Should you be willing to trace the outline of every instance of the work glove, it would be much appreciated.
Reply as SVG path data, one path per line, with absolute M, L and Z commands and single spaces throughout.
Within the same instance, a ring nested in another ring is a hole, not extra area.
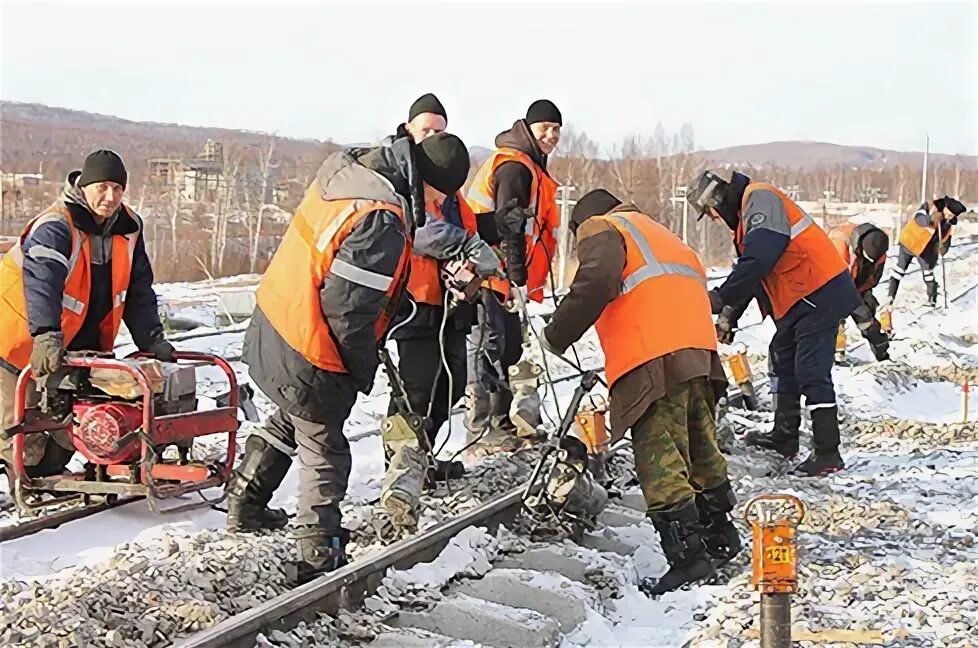
M 951 239 L 949 238 L 940 242 L 939 247 L 939 253 L 942 257 L 948 253 L 951 243 Z
M 476 233 L 468 239 L 463 246 L 462 251 L 463 256 L 473 264 L 475 273 L 482 277 L 503 276 L 503 270 L 501 260 L 495 251 Z
M 506 263 L 506 269 L 508 278 L 516 285 L 520 287 L 525 286 L 528 280 L 528 272 L 526 266 L 526 246 L 522 234 L 519 237 L 507 238 L 503 240 L 501 246 Z
M 175 349 L 166 339 L 160 339 L 148 347 L 145 351 L 158 360 L 165 362 L 173 362 Z
M 724 307 L 723 300 L 717 289 L 714 289 L 708 292 L 709 296 L 712 314 L 720 314 Z
M 725 344 L 733 344 L 735 332 L 738 323 L 733 314 L 734 311 L 733 307 L 727 306 L 722 308 L 716 322 L 716 330 L 718 342 Z
M 53 373 L 62 367 L 65 353 L 62 331 L 50 331 L 39 335 L 33 339 L 33 347 L 30 359 L 30 363 L 34 376 L 37 381 Z
M 866 330 L 865 337 L 870 345 L 872 353 L 877 361 L 885 361 L 890 359 L 888 352 L 889 342 L 887 335 L 882 330 L 878 322 L 874 321 L 874 325 Z
M 540 343 L 543 349 L 552 354 L 561 356 L 566 349 L 562 350 L 558 350 L 547 338 L 547 329 L 551 325 L 547 325 L 549 326 L 543 330 L 540 335 Z

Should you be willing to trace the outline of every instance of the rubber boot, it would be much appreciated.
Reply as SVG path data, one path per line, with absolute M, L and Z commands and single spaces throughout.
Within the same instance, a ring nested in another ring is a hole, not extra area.
M 669 510 L 650 512 L 649 516 L 660 537 L 661 546 L 671 568 L 652 585 L 643 583 L 643 588 L 649 596 L 656 596 L 677 589 L 681 586 L 708 578 L 714 574 L 714 567 L 709 557 L 699 525 L 699 514 L 695 499 L 691 499 Z
M 295 534 L 298 546 L 299 560 L 286 562 L 284 571 L 288 582 L 295 585 L 301 585 L 340 568 L 349 563 L 344 549 L 349 539 L 348 531 L 342 528 L 338 534 L 331 533 L 319 527 L 300 527 Z
M 288 524 L 288 516 L 282 509 L 268 509 L 268 504 L 275 491 L 282 482 L 292 463 L 291 457 L 274 448 L 263 437 L 252 435 L 246 440 L 244 457 L 228 483 L 228 530 L 233 531 L 250 531 L 262 529 L 282 529 Z
M 840 433 L 837 406 L 813 409 L 811 413 L 813 432 L 813 452 L 791 472 L 795 475 L 812 477 L 822 476 L 843 470 L 845 466 L 838 449 L 840 442 Z
M 887 293 L 888 297 L 888 302 L 892 304 L 898 291 L 900 283 L 900 280 L 890 276 Z
M 70 450 L 64 448 L 59 444 L 49 435 L 46 440 L 42 457 L 38 464 L 31 466 L 26 466 L 25 469 L 28 477 L 33 478 L 41 478 L 62 475 L 75 452 L 74 449 Z
M 731 521 L 730 514 L 736 504 L 736 499 L 728 480 L 719 486 L 697 494 L 696 503 L 699 514 L 699 519 L 704 535 L 704 541 L 708 553 L 719 565 L 728 562 L 741 552 L 742 544 L 738 530 Z
M 513 395 L 511 391 L 507 390 L 501 390 L 490 394 L 491 412 L 491 425 L 493 432 L 514 437 L 517 435 L 517 428 L 510 417 L 510 409 L 513 399 Z
M 936 282 L 927 282 L 926 287 L 928 306 L 932 307 L 936 307 L 937 303 L 938 291 L 938 286 Z
M 801 422 L 801 411 L 800 396 L 793 394 L 774 394 L 774 400 L 775 414 L 772 432 L 766 433 L 752 431 L 747 434 L 745 440 L 747 445 L 772 450 L 787 458 L 795 457 L 799 450 L 799 430 Z

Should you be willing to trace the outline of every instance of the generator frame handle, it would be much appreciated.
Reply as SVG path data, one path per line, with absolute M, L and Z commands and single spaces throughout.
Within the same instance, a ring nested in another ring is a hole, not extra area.
M 102 369 L 112 369 L 126 372 L 136 380 L 142 392 L 142 429 L 148 433 L 152 430 L 152 423 L 155 417 L 154 410 L 154 398 L 147 376 L 142 370 L 114 357 L 67 354 L 62 362 L 64 366 L 75 368 Z M 220 367 L 225 373 L 229 381 L 231 390 L 229 407 L 237 408 L 239 404 L 236 376 L 230 364 L 223 358 L 209 354 L 193 352 L 174 352 L 173 357 L 174 361 L 182 360 L 207 362 Z M 29 382 L 35 377 L 31 366 L 27 365 L 20 373 L 17 380 L 14 403 L 14 415 L 15 427 L 24 421 L 26 408 L 26 396 Z M 14 480 L 29 484 L 30 482 L 24 462 L 24 432 L 13 434 L 12 464 Z M 229 477 L 232 469 L 236 452 L 236 430 L 228 431 L 228 440 L 225 473 L 225 477 Z M 150 455 L 150 449 L 144 437 L 141 441 L 141 482 L 146 483 L 146 463 Z M 152 357 L 152 355 L 144 352 L 129 354 L 128 358 Z

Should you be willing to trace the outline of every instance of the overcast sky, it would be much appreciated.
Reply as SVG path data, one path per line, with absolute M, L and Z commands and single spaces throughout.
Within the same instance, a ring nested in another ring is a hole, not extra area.
M 142 120 L 248 129 L 343 142 L 375 141 L 405 118 L 411 100 L 433 90 L 448 108 L 450 128 L 469 144 L 486 146 L 538 97 L 555 100 L 567 122 L 608 146 L 631 134 L 650 134 L 659 120 L 671 132 L 692 121 L 698 147 L 711 148 L 792 138 L 920 151 L 927 131 L 934 152 L 978 154 L 978 3 L 795 3 L 726 2 L 721 4 L 632 2 L 453 3 L 347 3 L 223 2 L 29 3 L 4 0 L 2 7 L 2 61 L 0 87 L 3 99 L 36 102 Z

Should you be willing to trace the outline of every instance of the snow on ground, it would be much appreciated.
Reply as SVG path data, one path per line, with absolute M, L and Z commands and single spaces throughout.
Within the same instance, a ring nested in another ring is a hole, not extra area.
M 894 310 L 895 338 L 889 363 L 875 363 L 849 322 L 849 364 L 837 368 L 834 375 L 843 412 L 848 416 L 843 435 L 849 470 L 818 482 L 771 475 L 771 458 L 753 460 L 740 455 L 730 460 L 738 475 L 739 496 L 774 490 L 795 492 L 809 503 L 816 519 L 829 519 L 837 507 L 868 503 L 887 506 L 885 513 L 857 514 L 846 523 L 860 530 L 860 550 L 838 539 L 839 530 L 806 530 L 801 542 L 824 547 L 837 561 L 872 554 L 880 563 L 859 563 L 875 579 L 926 577 L 892 572 L 899 565 L 913 565 L 916 571 L 939 572 L 945 559 L 919 550 L 915 538 L 922 528 L 936 537 L 955 538 L 974 531 L 978 518 L 978 451 L 975 443 L 939 447 L 896 429 L 894 420 L 936 424 L 957 422 L 961 415 L 961 386 L 950 380 L 915 377 L 914 372 L 958 367 L 978 371 L 978 289 L 944 309 L 927 310 L 919 271 L 905 277 Z M 2 545 L 0 552 L 0 581 L 67 579 L 80 567 L 102 563 L 123 543 L 135 546 L 168 536 L 186 536 L 224 526 L 224 515 L 206 508 L 163 517 L 152 514 L 145 503 L 139 502 Z M 635 588 L 626 589 L 609 616 L 593 615 L 565 639 L 565 645 L 638 645 L 679 646 L 696 636 L 700 645 L 714 645 L 726 620 L 718 614 L 746 614 L 744 604 L 757 606 L 743 577 L 726 584 L 699 587 L 651 601 Z M 365 503 L 378 496 L 384 462 L 377 427 L 387 408 L 387 381 L 381 371 L 370 396 L 361 397 L 346 427 L 354 459 L 349 499 Z M 814 550 L 806 588 L 800 596 L 809 626 L 826 628 L 845 621 L 846 601 L 833 599 L 815 585 L 812 574 L 825 574 L 833 562 Z M 736 342 L 749 351 L 756 379 L 764 376 L 767 346 L 774 328 L 770 320 L 762 322 L 753 305 L 744 316 Z M 201 283 L 163 285 L 159 291 L 174 303 L 185 299 L 189 309 L 206 310 L 218 291 L 254 282 L 251 277 Z M 947 272 L 952 298 L 978 278 L 978 245 L 958 241 L 948 258 Z M 234 356 L 240 355 L 241 331 L 177 342 L 178 348 Z M 636 553 L 631 567 L 649 576 L 661 573 L 663 565 L 653 532 L 645 541 L 652 549 Z M 575 347 L 584 368 L 600 368 L 603 359 L 593 330 Z M 925 587 L 974 592 L 974 571 L 928 582 Z M 294 466 L 272 502 L 294 513 L 297 470 Z M 558 383 L 546 398 L 549 417 L 559 418 L 554 402 L 566 404 L 578 381 L 569 380 Z M 576 373 L 572 367 L 532 347 L 531 353 L 556 379 Z M 451 434 L 441 456 L 449 457 L 465 443 L 460 413 L 453 417 Z M 205 393 L 215 395 L 223 389 L 219 370 L 203 368 L 197 370 Z M 921 637 L 951 636 L 943 626 L 932 632 L 923 621 L 903 624 Z M 764 427 L 770 424 L 763 413 L 736 412 L 730 419 Z M 528 306 L 538 331 L 553 303 Z M 867 605 L 862 613 L 869 625 L 890 623 L 881 611 Z M 903 526 L 916 531 L 888 545 L 885 532 L 898 534 Z M 271 403 L 259 393 L 256 402 L 263 416 L 270 414 Z M 239 380 L 247 381 L 246 366 L 233 362 Z M 238 440 L 242 444 L 252 424 L 244 424 Z M 710 273 L 713 282 L 724 276 L 721 270 Z M 871 593 L 883 583 L 865 585 Z M 200 444 L 217 450 L 219 442 Z M 877 295 L 885 296 L 885 280 Z

